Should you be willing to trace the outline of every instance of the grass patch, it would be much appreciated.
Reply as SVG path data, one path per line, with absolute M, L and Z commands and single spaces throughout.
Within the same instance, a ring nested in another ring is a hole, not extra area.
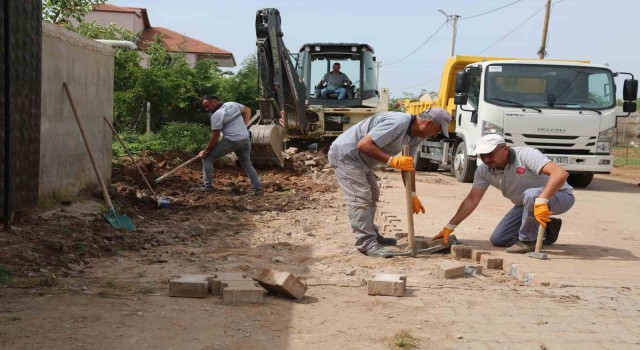
M 634 146 L 629 146 L 628 149 L 625 147 L 615 147 L 612 149 L 612 153 L 614 156 L 614 166 L 618 167 L 628 165 L 640 165 L 640 148 L 632 147 Z
M 392 339 L 390 344 L 392 349 L 413 349 L 418 346 L 418 342 L 416 338 L 412 336 L 410 332 L 406 330 L 402 330 L 395 334 L 395 335 Z
M 13 274 L 9 267 L 5 265 L 0 265 L 0 284 L 4 285 L 10 283 L 13 279 Z

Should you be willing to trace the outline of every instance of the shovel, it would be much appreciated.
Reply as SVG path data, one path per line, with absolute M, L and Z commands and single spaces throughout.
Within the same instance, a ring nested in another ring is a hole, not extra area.
M 144 175 L 137 163 L 135 161 L 132 155 L 129 151 L 125 144 L 116 131 L 112 124 L 108 119 L 103 117 L 104 120 L 111 129 L 118 140 L 130 158 L 132 162 L 135 166 L 148 188 L 153 195 L 153 197 L 156 201 L 159 208 L 167 208 L 170 203 L 170 198 L 159 198 Z
M 89 156 L 102 191 L 107 207 L 107 213 L 103 215 L 110 225 L 117 228 L 125 228 L 131 230 L 135 230 L 135 226 L 127 216 L 123 214 L 121 215 L 116 213 L 108 193 L 104 180 L 96 162 L 79 116 L 74 102 L 67 84 L 66 81 L 63 85 L 72 108 L 74 116 L 76 120 Z

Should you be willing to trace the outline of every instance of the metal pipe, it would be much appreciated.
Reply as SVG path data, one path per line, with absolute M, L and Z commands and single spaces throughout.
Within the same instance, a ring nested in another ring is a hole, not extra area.
M 136 50 L 137 48 L 136 44 L 130 41 L 120 40 L 109 40 L 97 39 L 96 41 L 109 46 L 113 47 L 128 48 L 126 49 Z
M 11 32 L 11 10 L 10 12 L 11 1 L 6 1 L 4 7 L 4 19 L 5 67 L 5 126 L 4 135 L 5 139 L 4 170 L 4 201 L 3 205 L 4 225 L 4 230 L 8 232 L 11 228 L 12 183 L 12 141 L 12 118 L 13 114 L 12 95 L 12 81 L 11 77 L 12 67 L 12 56 L 11 43 L 12 39 Z

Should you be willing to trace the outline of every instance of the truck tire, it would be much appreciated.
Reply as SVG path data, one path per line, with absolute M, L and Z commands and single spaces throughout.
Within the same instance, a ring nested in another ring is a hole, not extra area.
M 466 145 L 464 141 L 457 144 L 454 154 L 454 158 L 452 164 L 452 170 L 453 174 L 459 182 L 469 183 L 473 181 L 474 174 L 477 167 L 476 162 L 472 160 L 469 160 L 466 149 Z
M 431 161 L 431 160 L 423 158 L 416 157 L 415 163 L 414 165 L 416 170 L 418 171 L 422 171 L 433 172 L 438 170 L 439 166 L 439 164 Z
M 589 172 L 585 173 L 580 173 L 570 174 L 567 180 L 567 181 L 572 187 L 581 188 L 587 187 L 592 181 L 595 173 Z

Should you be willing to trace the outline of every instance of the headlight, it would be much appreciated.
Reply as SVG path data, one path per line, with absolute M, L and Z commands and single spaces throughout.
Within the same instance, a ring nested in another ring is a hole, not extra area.
M 610 154 L 611 148 L 611 143 L 613 140 L 615 128 L 612 127 L 607 129 L 600 132 L 598 136 L 598 141 L 596 144 L 596 153 Z
M 487 121 L 483 121 L 482 128 L 482 136 L 489 134 L 496 134 L 503 135 L 503 128 L 492 123 Z

